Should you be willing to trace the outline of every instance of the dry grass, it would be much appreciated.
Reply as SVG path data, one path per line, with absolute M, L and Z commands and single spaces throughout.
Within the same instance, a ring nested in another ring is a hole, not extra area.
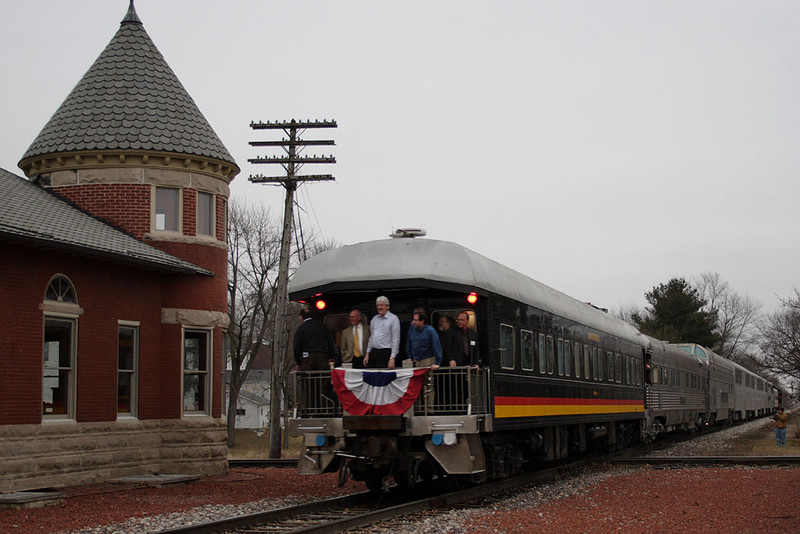
M 236 430 L 235 446 L 229 449 L 228 457 L 231 459 L 257 459 L 269 457 L 269 433 L 265 431 L 245 430 Z M 299 454 L 301 445 L 301 437 L 289 437 L 289 448 L 282 450 L 281 458 L 297 458 Z
M 758 456 L 796 456 L 800 455 L 800 423 L 790 420 L 787 426 L 787 432 L 786 447 L 777 447 L 774 431 L 774 425 L 771 420 L 764 423 L 760 429 L 736 441 L 734 454 Z

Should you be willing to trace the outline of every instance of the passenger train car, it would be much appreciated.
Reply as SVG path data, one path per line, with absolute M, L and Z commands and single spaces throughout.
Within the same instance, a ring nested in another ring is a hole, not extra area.
M 711 423 L 719 421 L 735 422 L 771 414 L 780 404 L 781 392 L 776 386 L 758 375 L 738 364 L 722 357 L 707 348 L 694 344 L 675 344 L 678 349 L 695 356 L 707 374 L 709 383 L 708 393 L 708 413 L 705 419 Z
M 370 488 L 385 486 L 391 478 L 405 486 L 435 475 L 476 482 L 516 473 L 527 462 L 561 458 L 592 449 L 613 450 L 669 430 L 695 428 L 713 420 L 762 415 L 773 408 L 767 396 L 740 394 L 736 379 L 739 368 L 700 347 L 675 347 L 649 337 L 628 324 L 455 243 L 419 238 L 395 238 L 351 245 L 322 253 L 304 262 L 293 276 L 289 297 L 318 311 L 334 336 L 347 325 L 348 312 L 356 308 L 369 318 L 375 314 L 375 299 L 382 294 L 390 299 L 391 311 L 400 318 L 403 337 L 408 330 L 414 308 L 425 308 L 434 328 L 442 316 L 454 317 L 465 311 L 476 334 L 482 367 L 442 367 L 427 374 L 434 395 L 421 395 L 403 414 L 352 414 L 330 386 L 331 372 L 296 372 L 296 406 L 291 423 L 292 435 L 303 436 L 304 450 L 299 459 L 300 473 L 312 474 L 334 471 L 365 481 Z M 344 369 L 349 381 L 367 376 L 359 370 Z M 709 387 L 717 401 L 712 412 L 709 406 Z M 400 374 L 387 371 L 390 381 Z M 766 387 L 762 378 L 754 384 Z

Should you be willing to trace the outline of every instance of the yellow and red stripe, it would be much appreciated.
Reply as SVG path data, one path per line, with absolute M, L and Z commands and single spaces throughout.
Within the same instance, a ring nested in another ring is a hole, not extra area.
M 495 417 L 500 418 L 547 416 L 608 414 L 633 413 L 642 413 L 644 409 L 643 399 L 611 399 L 595 398 L 591 399 L 577 398 L 529 397 L 495 397 Z

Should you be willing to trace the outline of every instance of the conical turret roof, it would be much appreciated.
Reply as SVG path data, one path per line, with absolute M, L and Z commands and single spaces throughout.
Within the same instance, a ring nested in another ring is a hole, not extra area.
M 166 152 L 211 158 L 231 164 L 238 169 L 234 160 L 146 32 L 134 9 L 133 1 L 115 36 L 47 123 L 22 158 L 20 165 L 29 159 L 45 155 L 84 151 L 107 150 L 116 151 L 137 150 Z

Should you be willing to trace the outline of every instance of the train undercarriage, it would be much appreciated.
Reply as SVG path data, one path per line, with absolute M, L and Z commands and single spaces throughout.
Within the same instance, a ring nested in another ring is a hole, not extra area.
M 515 423 L 503 422 L 500 429 L 488 406 L 488 371 L 469 368 L 454 368 L 437 373 L 431 386 L 436 393 L 434 399 L 422 394 L 414 406 L 402 415 L 350 415 L 338 405 L 337 399 L 325 394 L 325 373 L 298 373 L 299 395 L 323 400 L 313 405 L 309 402 L 298 410 L 291 422 L 291 434 L 303 437 L 304 450 L 298 463 L 301 474 L 317 474 L 338 471 L 340 484 L 349 479 L 364 481 L 371 490 L 386 489 L 393 483 L 407 488 L 432 479 L 444 479 L 457 486 L 504 478 L 521 472 L 527 465 L 594 452 L 606 452 L 631 446 L 641 439 L 643 419 L 623 419 L 614 421 L 556 422 L 526 418 Z

